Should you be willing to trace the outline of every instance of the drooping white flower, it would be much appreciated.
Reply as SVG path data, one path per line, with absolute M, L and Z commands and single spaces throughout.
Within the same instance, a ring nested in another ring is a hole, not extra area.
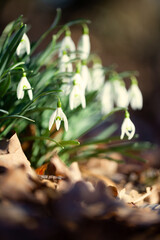
M 31 100 L 33 99 L 33 95 L 32 91 L 31 86 L 27 78 L 26 79 L 26 75 L 27 74 L 23 73 L 23 76 L 20 81 L 17 88 L 17 98 L 19 99 L 23 99 L 24 95 L 24 91 L 27 90 L 30 101 Z
M 90 44 L 89 31 L 88 27 L 85 24 L 83 27 L 83 33 L 79 40 L 77 48 L 78 51 L 81 59 L 83 60 L 87 59 L 90 53 L 90 48 L 91 48 Z
M 68 56 L 66 51 L 63 51 L 63 54 L 61 58 L 60 57 L 59 66 L 59 71 L 62 72 L 72 72 L 73 70 L 72 63 L 68 61 L 70 61 L 70 60 L 69 56 Z
M 125 118 L 122 124 L 121 129 L 121 134 L 120 139 L 123 139 L 125 134 L 128 136 L 128 140 L 132 139 L 135 133 L 135 127 L 133 123 L 130 118 L 128 111 L 126 111 L 125 116 Z
M 75 58 L 76 57 L 75 53 L 76 49 L 75 44 L 71 37 L 71 33 L 70 30 L 67 30 L 65 36 L 61 42 L 60 50 L 60 54 L 59 55 L 61 56 L 63 51 L 69 51 L 70 55 L 71 58 Z
M 19 44 L 16 50 L 16 52 L 17 56 L 21 56 L 20 57 L 25 53 L 27 53 L 28 56 L 30 53 L 30 42 L 28 36 L 24 33 L 20 43 Z
M 118 108 L 119 107 L 124 107 L 124 108 L 128 107 L 129 101 L 128 93 L 126 88 L 125 85 L 124 81 L 120 80 L 117 80 L 113 81 L 114 92 L 114 96 L 115 102 Z
M 64 77 L 62 83 L 63 81 L 62 87 L 61 85 L 61 89 L 64 95 L 67 95 L 65 96 L 69 95 L 70 91 L 71 93 L 72 85 L 72 81 L 70 77 Z
M 56 127 L 57 131 L 59 130 L 61 123 L 61 121 L 64 121 L 64 127 L 67 132 L 68 130 L 68 122 L 67 118 L 62 109 L 60 106 L 62 105 L 60 104 L 58 104 L 57 108 L 52 114 L 49 121 L 49 130 L 51 129 L 54 122 L 56 123 Z
M 90 85 L 92 80 L 91 79 L 91 75 L 87 65 L 83 62 L 82 63 L 81 70 L 80 74 L 81 72 L 81 77 L 84 85 L 84 89 L 86 89 L 87 86 Z
M 114 106 L 113 91 L 112 93 L 113 88 L 112 90 L 112 85 L 110 81 L 107 81 L 104 85 L 104 86 L 100 94 L 101 106 L 102 115 L 103 114 L 107 114 L 111 112 L 113 110 Z
M 73 83 L 73 87 L 70 94 L 69 99 L 69 103 L 71 111 L 72 110 L 77 107 L 81 104 L 83 109 L 84 108 L 86 107 L 85 93 L 84 90 L 79 83 L 78 85 L 77 83 L 74 79 Z
M 105 76 L 104 71 L 102 67 L 102 64 L 100 63 L 94 63 L 91 74 L 92 78 L 92 83 L 91 81 L 90 87 L 88 84 L 88 90 L 90 91 L 94 91 L 99 90 L 99 87 L 100 89 L 103 85 L 105 80 Z
M 135 77 L 132 77 L 132 83 L 128 91 L 129 98 L 130 104 L 133 110 L 140 109 L 142 109 L 143 105 L 143 97 L 141 92 L 138 86 L 138 83 Z

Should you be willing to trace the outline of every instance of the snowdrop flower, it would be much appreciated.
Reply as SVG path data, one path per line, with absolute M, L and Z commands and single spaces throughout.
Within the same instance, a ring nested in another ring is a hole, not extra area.
M 33 99 L 33 95 L 32 91 L 31 86 L 27 78 L 26 77 L 26 73 L 23 73 L 23 76 L 20 81 L 17 88 L 17 98 L 19 99 L 23 99 L 24 95 L 24 90 L 27 90 L 28 94 L 28 95 L 31 101 Z
M 128 91 L 129 98 L 130 104 L 132 108 L 132 109 L 136 110 L 137 109 L 142 109 L 143 105 L 143 97 L 141 92 L 138 86 L 138 83 L 135 77 L 132 77 L 131 79 L 132 83 Z
M 87 59 L 90 53 L 90 47 L 91 49 L 90 42 L 89 34 L 89 30 L 86 24 L 85 26 L 84 24 L 83 29 L 83 33 L 78 43 L 77 50 L 78 48 L 79 54 L 81 59 L 83 60 Z
M 59 67 L 59 71 L 62 72 L 72 72 L 73 70 L 72 63 L 68 61 L 70 61 L 70 60 L 69 56 L 68 56 L 66 51 L 64 49 L 62 57 L 60 58 Z
M 70 109 L 72 110 L 81 104 L 83 109 L 84 108 L 86 107 L 86 103 L 85 96 L 83 88 L 80 87 L 82 86 L 75 81 L 77 80 L 74 80 L 73 83 L 73 87 L 69 97 L 69 101 Z
M 128 111 L 126 111 L 125 114 L 125 118 L 122 124 L 121 129 L 121 134 L 120 139 L 123 139 L 125 134 L 128 136 L 128 140 L 132 139 L 135 133 L 135 127 L 133 123 L 130 119 L 130 116 Z
M 58 101 L 57 106 L 57 108 L 52 114 L 49 121 L 49 130 L 51 129 L 54 122 L 56 123 L 56 127 L 57 131 L 59 130 L 61 123 L 61 121 L 64 121 L 64 127 L 67 132 L 68 130 L 68 121 L 66 116 L 63 111 L 61 107 L 61 103 L 62 102 Z
M 75 58 L 76 57 L 75 53 L 76 49 L 75 45 L 71 37 L 71 33 L 69 29 L 68 29 L 65 34 L 65 36 L 62 41 L 61 43 L 60 50 L 60 56 L 61 56 L 63 51 L 65 50 L 66 51 L 68 50 L 70 54 L 71 58 Z
M 30 42 L 28 36 L 24 33 L 20 43 L 19 44 L 16 50 L 16 54 L 21 57 L 25 52 L 29 55 L 30 53 Z
M 102 87 L 104 83 L 105 77 L 104 71 L 102 67 L 102 65 L 99 61 L 99 63 L 94 63 L 91 74 L 92 78 L 92 84 L 89 86 L 88 87 L 90 91 L 95 91 Z
M 60 60 L 59 65 L 59 71 L 62 72 L 73 72 L 73 70 L 72 63 L 68 61 L 70 61 L 70 60 L 69 56 L 68 56 L 66 51 L 64 49 L 63 54 Z M 71 77 L 66 75 L 65 77 L 64 75 L 63 82 L 64 83 L 61 88 L 61 89 L 65 95 L 68 95 L 70 93 L 71 89 Z
M 101 110 L 103 115 L 104 113 L 104 115 L 109 113 L 113 110 L 114 106 L 114 102 L 112 90 L 112 86 L 110 81 L 107 81 L 104 85 L 104 86 L 100 95 L 101 105 Z
M 125 89 L 125 84 L 123 80 L 117 80 L 113 82 L 115 97 L 114 95 L 115 102 L 118 108 L 119 107 L 124 107 L 124 108 L 128 107 L 129 101 L 128 93 L 126 87 Z
M 76 71 L 72 78 L 72 84 L 74 81 L 75 85 L 78 85 L 81 90 L 85 92 L 85 82 L 82 78 L 81 73 L 81 67 L 80 62 L 78 65 L 77 63 L 76 70 Z
M 87 86 L 91 84 L 92 80 L 91 79 L 90 70 L 89 72 L 88 66 L 87 66 L 85 61 L 82 61 L 81 72 L 80 71 L 82 79 L 84 85 L 84 89 L 86 89 Z

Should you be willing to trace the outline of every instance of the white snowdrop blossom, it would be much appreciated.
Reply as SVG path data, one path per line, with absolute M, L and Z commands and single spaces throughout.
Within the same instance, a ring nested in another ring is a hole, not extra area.
M 129 101 L 128 93 L 124 83 L 122 80 L 115 80 L 117 81 L 113 81 L 114 93 L 115 97 L 114 95 L 115 102 L 118 108 L 119 107 L 124 107 L 124 108 L 128 107 Z
M 63 51 L 69 51 L 70 55 L 71 58 L 75 58 L 76 57 L 75 53 L 76 49 L 75 44 L 71 37 L 71 33 L 68 29 L 66 32 L 66 34 L 62 41 L 61 40 L 60 53 L 59 55 L 61 56 Z
M 52 114 L 49 121 L 49 130 L 51 129 L 54 122 L 56 123 L 56 127 L 57 131 L 59 130 L 61 123 L 61 121 L 64 121 L 64 127 L 67 132 L 68 130 L 68 122 L 67 118 L 62 109 L 59 104 L 57 107 L 57 108 Z
M 122 124 L 121 129 L 121 134 L 120 139 L 123 139 L 125 134 L 128 136 L 128 140 L 131 140 L 133 137 L 135 133 L 135 127 L 133 123 L 130 118 L 128 111 L 126 111 L 125 116 L 125 118 Z
M 63 54 L 61 58 L 60 57 L 59 66 L 59 71 L 62 72 L 72 72 L 73 70 L 72 63 L 68 61 L 70 61 L 70 57 L 68 56 L 66 51 L 63 51 Z
M 21 56 L 20 57 L 26 52 L 28 56 L 30 53 L 30 42 L 28 36 L 24 33 L 20 43 L 19 44 L 16 50 L 16 52 L 17 56 Z
M 114 102 L 112 90 L 112 85 L 110 81 L 107 81 L 104 85 L 104 86 L 100 94 L 101 106 L 102 115 L 103 113 L 104 115 L 109 113 L 113 110 L 114 106 Z
M 82 80 L 84 85 L 84 89 L 86 89 L 87 86 L 91 84 L 92 78 L 91 80 L 91 75 L 87 65 L 82 63 L 81 70 L 81 72 L 80 72 Z
M 135 76 L 132 80 L 132 83 L 128 91 L 128 94 L 131 107 L 133 110 L 140 109 L 142 109 L 143 105 L 143 97 L 141 92 L 138 86 L 137 79 L 136 81 Z
M 26 79 L 26 75 L 27 74 L 23 73 L 23 76 L 20 81 L 17 88 L 17 98 L 19 99 L 23 99 L 24 95 L 24 91 L 27 90 L 30 101 L 31 100 L 33 99 L 33 95 L 32 91 L 31 86 L 27 78 Z
M 70 77 L 64 77 L 63 79 L 63 83 L 61 87 L 61 89 L 63 93 L 65 96 L 69 95 L 70 91 L 71 93 L 72 85 L 72 81 Z
M 73 75 L 72 80 L 73 85 L 78 85 L 80 89 L 84 92 L 85 92 L 85 82 L 84 82 L 80 73 L 80 70 L 79 69 L 75 71 L 77 72 Z
M 79 53 L 81 59 L 83 60 L 87 59 L 90 53 L 91 46 L 90 45 L 90 39 L 88 34 L 82 34 L 82 35 L 78 43 L 77 49 Z
M 105 80 L 105 76 L 104 71 L 102 67 L 101 63 L 94 63 L 91 74 L 92 80 L 92 84 L 91 82 L 90 87 L 88 84 L 88 90 L 90 91 L 94 91 L 99 90 L 99 87 L 100 89 L 103 85 Z
M 86 107 L 85 93 L 84 90 L 79 83 L 78 85 L 77 83 L 74 79 L 73 83 L 73 87 L 70 94 L 69 99 L 69 103 L 71 111 L 72 110 L 77 107 L 81 104 L 83 109 L 84 108 Z

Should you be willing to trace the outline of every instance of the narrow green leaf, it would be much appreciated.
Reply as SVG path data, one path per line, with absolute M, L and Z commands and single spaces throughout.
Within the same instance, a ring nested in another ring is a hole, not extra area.
M 13 119 L 11 118 L 15 119 L 20 118 L 33 122 L 35 122 L 35 121 L 31 119 L 21 115 L 7 115 L 9 116 L 0 117 L 0 122 L 2 120 Z
M 120 159 L 116 159 L 111 157 L 107 155 L 108 156 L 104 156 L 104 158 L 109 160 L 114 161 L 118 163 L 124 163 L 124 160 Z
M 26 26 L 25 25 L 19 29 L 20 30 L 16 32 L 13 38 L 11 38 L 10 42 L 8 44 L 8 46 L 7 46 L 5 51 L 1 57 L 0 64 L 0 76 L 2 75 L 4 71 L 6 66 L 8 65 L 14 54 L 21 40 L 23 35 L 26 30 Z
M 25 137 L 21 139 L 24 141 L 29 141 L 36 140 L 40 140 L 45 141 L 43 140 L 48 140 L 55 143 L 55 144 L 63 149 L 64 149 L 63 144 L 62 146 L 61 142 L 57 142 L 57 141 L 49 137 L 43 136 L 31 136 L 29 137 Z
M 24 107 L 20 113 L 20 114 L 24 114 L 30 107 L 34 102 L 35 102 L 41 97 L 51 94 L 55 94 L 57 92 L 61 92 L 61 90 L 50 90 L 52 91 L 47 91 L 42 93 L 37 96 Z
M 2 53 L 3 49 L 5 49 L 8 43 L 8 41 L 10 37 L 13 32 L 14 31 L 20 28 L 22 21 L 22 15 L 15 20 L 9 23 L 5 28 L 2 33 L 0 39 L 0 43 L 1 51 Z
M 104 116 L 103 116 L 102 120 L 103 120 L 107 118 L 115 113 L 119 111 L 125 111 L 128 109 L 126 108 L 116 107 L 118 108 L 114 108 L 111 112 Z
M 57 25 L 59 23 L 61 16 L 61 9 L 57 9 L 57 13 L 56 17 L 54 21 L 50 27 L 39 39 L 34 45 L 31 50 L 31 55 L 33 53 L 40 44 L 47 36 Z
M 92 22 L 90 20 L 84 19 L 79 19 L 72 21 L 64 25 L 63 26 L 56 34 L 55 37 L 56 39 L 60 39 L 59 38 L 66 29 L 66 28 L 70 27 L 74 25 L 82 24 L 86 23 L 84 24 L 89 24 Z
M 0 84 L 0 98 L 2 98 L 6 93 L 9 87 L 11 82 L 11 78 L 10 73 L 9 73 L 5 80 L 3 80 Z
M 71 145 L 80 145 L 80 142 L 78 141 L 72 140 L 68 140 L 70 141 L 60 141 L 60 144 L 64 146 Z
M 133 76 L 138 76 L 139 74 L 139 72 L 137 71 L 127 71 L 123 72 L 117 74 L 122 78 L 127 78 Z
M 0 112 L 7 114 L 9 114 L 9 112 L 5 110 L 1 109 L 0 108 Z
M 135 159 L 142 162 L 146 162 L 147 161 L 143 158 L 134 154 L 129 153 L 127 152 L 123 152 L 122 150 L 121 154 L 130 158 L 131 159 Z

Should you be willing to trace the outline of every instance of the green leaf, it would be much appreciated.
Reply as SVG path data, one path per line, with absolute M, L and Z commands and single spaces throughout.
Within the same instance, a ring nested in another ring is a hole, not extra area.
M 29 141 L 36 140 L 40 140 L 45 141 L 43 140 L 48 140 L 55 143 L 55 144 L 63 149 L 64 149 L 63 144 L 62 146 L 61 142 L 57 142 L 57 141 L 49 137 L 43 136 L 31 136 L 29 137 L 25 137 L 21 139 L 24 141 Z
M 4 52 L 0 57 L 1 61 L 0 59 L 0 75 L 1 77 L 3 73 L 6 67 L 7 67 L 11 60 L 21 40 L 23 35 L 24 34 L 26 30 L 26 26 L 24 26 L 20 28 L 19 31 L 17 31 L 13 37 L 12 39 L 11 37 L 9 44 L 8 42 L 8 46 L 7 46 L 5 51 Z
M 61 90 L 50 90 L 52 91 L 47 91 L 42 93 L 37 96 L 24 107 L 20 113 L 20 114 L 24 114 L 27 110 L 28 112 L 28 110 L 33 103 L 35 102 L 41 97 L 51 94 L 55 94 L 57 92 L 61 92 Z
M 78 19 L 73 21 L 72 21 L 64 25 L 63 26 L 57 33 L 55 36 L 56 36 L 56 39 L 58 39 L 61 35 L 66 29 L 66 28 L 70 27 L 74 25 L 85 24 L 89 24 L 92 22 L 90 20 L 84 19 Z
M 111 157 L 107 155 L 103 157 L 106 158 L 108 160 L 114 161 L 118 163 L 124 163 L 124 160 L 120 159 L 116 159 Z
M 47 36 L 57 25 L 59 23 L 61 16 L 61 9 L 57 9 L 57 13 L 56 17 L 54 21 L 50 27 L 39 39 L 34 45 L 31 50 L 31 55 L 33 53 L 40 44 Z
M 118 108 L 114 108 L 111 112 L 104 116 L 103 117 L 102 119 L 104 120 L 105 119 L 117 112 L 120 111 L 125 111 L 128 109 L 126 108 L 116 107 Z
M 71 145 L 80 145 L 80 142 L 78 141 L 72 140 L 68 140 L 70 141 L 60 141 L 59 143 L 64 146 Z
M 11 77 L 9 73 L 8 75 L 5 80 L 4 79 L 1 83 L 0 81 L 0 87 L 1 85 L 0 90 L 0 97 L 2 98 L 6 93 L 9 87 L 11 82 Z
M 33 122 L 35 122 L 35 121 L 31 119 L 21 115 L 7 115 L 9 116 L 0 117 L 0 122 L 2 120 L 13 119 L 11 118 L 15 119 L 20 118 Z
M 1 51 L 2 53 L 3 49 L 5 49 L 8 43 L 8 41 L 10 37 L 13 32 L 14 31 L 20 28 L 20 27 L 22 23 L 22 15 L 15 20 L 9 23 L 5 28 L 2 33 L 0 39 L 0 43 Z
M 0 112 L 7 114 L 9 114 L 9 112 L 5 110 L 1 109 L 0 108 Z
M 137 71 L 124 71 L 126 72 L 122 72 L 118 74 L 121 78 L 127 78 L 133 76 L 138 76 L 139 74 L 139 72 Z

